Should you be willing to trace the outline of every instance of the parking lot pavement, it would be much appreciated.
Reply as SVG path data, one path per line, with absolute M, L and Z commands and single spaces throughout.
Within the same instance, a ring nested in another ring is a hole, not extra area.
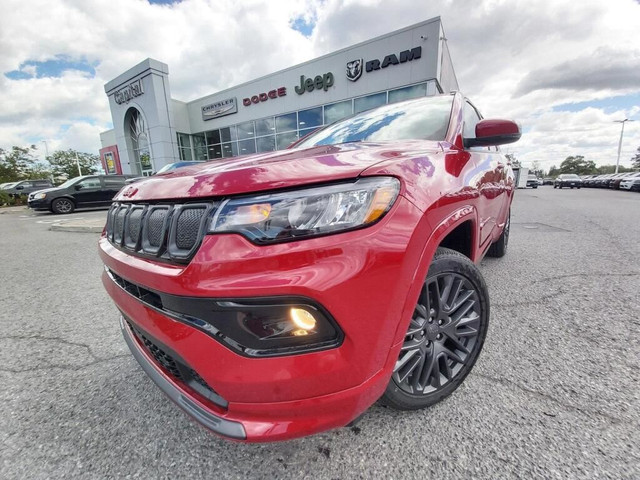
M 193 423 L 151 383 L 128 352 L 119 332 L 117 312 L 99 282 L 101 267 L 96 248 L 97 235 L 47 231 L 47 224 L 15 215 L 0 215 L 1 282 L 0 297 L 0 478 L 111 477 L 166 478 L 547 478 L 640 478 L 640 293 L 640 195 L 627 192 L 592 190 L 557 190 L 546 186 L 535 190 L 518 190 L 513 207 L 511 241 L 506 258 L 483 260 L 481 266 L 492 296 L 491 326 L 482 355 L 464 384 L 451 397 L 429 410 L 404 413 L 373 406 L 354 428 L 345 428 L 294 441 L 261 445 L 236 444 L 219 439 Z

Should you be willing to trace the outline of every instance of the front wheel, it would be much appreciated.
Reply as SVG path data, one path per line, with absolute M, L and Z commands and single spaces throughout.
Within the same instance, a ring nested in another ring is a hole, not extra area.
M 53 201 L 51 205 L 51 210 L 52 208 L 53 213 L 60 214 L 67 214 L 72 213 L 75 209 L 75 204 L 70 200 L 66 198 L 58 198 Z
M 381 399 L 382 404 L 401 410 L 413 410 L 428 407 L 447 397 L 461 384 L 474 365 L 481 350 L 487 333 L 489 318 L 489 299 L 486 285 L 477 267 L 464 255 L 446 248 L 438 248 L 430 266 L 388 386 Z

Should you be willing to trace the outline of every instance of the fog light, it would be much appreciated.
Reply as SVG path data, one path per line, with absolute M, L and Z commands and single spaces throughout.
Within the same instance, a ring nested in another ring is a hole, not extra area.
M 311 313 L 304 309 L 294 307 L 290 309 L 290 317 L 292 321 L 298 328 L 308 331 L 314 329 L 316 325 L 316 321 Z

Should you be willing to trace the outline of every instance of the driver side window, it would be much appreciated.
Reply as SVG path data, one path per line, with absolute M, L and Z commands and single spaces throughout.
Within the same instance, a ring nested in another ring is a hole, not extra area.
M 464 112 L 464 121 L 463 134 L 464 138 L 476 138 L 475 128 L 477 124 L 481 119 L 475 108 L 469 103 L 465 101 Z
M 77 186 L 81 187 L 81 189 L 100 188 L 101 186 L 100 179 L 95 177 L 91 178 L 85 179 L 78 183 Z

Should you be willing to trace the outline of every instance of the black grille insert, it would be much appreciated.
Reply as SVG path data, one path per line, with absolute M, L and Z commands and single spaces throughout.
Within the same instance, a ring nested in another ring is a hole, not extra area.
M 193 369 L 183 360 L 168 348 L 160 345 L 157 341 L 151 339 L 148 335 L 144 333 L 127 319 L 126 323 L 145 349 L 155 360 L 158 364 L 162 367 L 175 379 L 187 385 L 194 390 L 220 407 L 227 408 L 228 402 L 215 392 L 197 372 Z
M 186 263 L 192 258 L 200 244 L 206 231 L 206 223 L 216 203 L 180 204 L 125 204 L 116 202 L 112 205 L 107 218 L 107 238 L 115 246 L 138 256 L 154 258 L 179 263 Z

